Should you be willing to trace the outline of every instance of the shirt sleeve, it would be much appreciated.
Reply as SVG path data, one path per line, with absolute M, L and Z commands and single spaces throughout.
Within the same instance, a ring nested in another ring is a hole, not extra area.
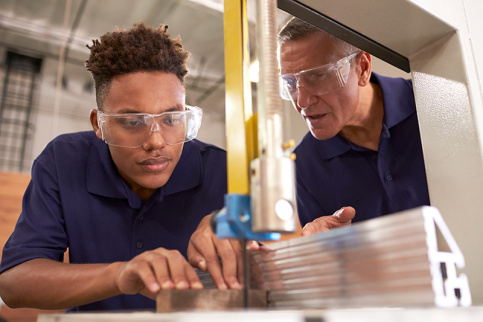
M 35 161 L 32 168 L 32 177 L 23 198 L 22 205 L 22 211 L 18 220 L 14 231 L 5 245 L 3 250 L 2 261 L 0 267 L 0 273 L 6 270 L 24 262 L 36 258 L 43 258 L 61 261 L 68 246 L 68 240 L 64 225 L 61 202 L 59 193 L 55 158 L 53 152 L 47 148 Z

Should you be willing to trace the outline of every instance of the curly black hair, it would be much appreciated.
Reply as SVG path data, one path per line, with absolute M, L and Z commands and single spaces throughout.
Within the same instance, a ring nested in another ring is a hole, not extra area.
M 96 39 L 92 41 L 92 46 L 86 45 L 91 51 L 89 58 L 85 63 L 86 68 L 91 74 L 94 80 L 96 91 L 96 99 L 98 107 L 102 108 L 103 102 L 107 93 L 113 77 L 119 75 L 143 71 L 160 71 L 175 74 L 184 86 L 184 78 L 188 72 L 186 64 L 188 57 L 190 53 L 184 50 L 179 37 L 172 39 L 167 31 L 168 25 L 160 25 L 156 30 L 150 27 L 141 22 L 129 30 L 117 28 L 112 32 L 109 32 L 100 37 L 100 41 Z

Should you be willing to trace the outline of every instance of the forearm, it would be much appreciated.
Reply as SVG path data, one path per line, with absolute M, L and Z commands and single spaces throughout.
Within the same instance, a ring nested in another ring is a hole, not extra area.
M 67 264 L 45 259 L 35 259 L 16 266 L 0 275 L 0 295 L 9 307 L 29 307 L 43 309 L 62 309 L 85 304 L 108 298 L 116 295 L 121 294 L 116 283 L 117 270 L 121 263 L 105 264 Z

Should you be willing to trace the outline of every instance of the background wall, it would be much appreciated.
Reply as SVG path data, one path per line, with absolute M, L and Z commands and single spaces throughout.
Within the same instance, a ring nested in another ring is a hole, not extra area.
M 92 78 L 83 65 L 89 54 L 89 50 L 85 47 L 90 41 L 111 30 L 116 26 L 128 29 L 134 22 L 143 21 L 154 26 L 164 23 L 169 24 L 172 36 L 179 34 L 187 50 L 192 53 L 188 61 L 189 72 L 187 80 L 187 104 L 198 105 L 204 109 L 203 121 L 198 138 L 225 148 L 224 80 L 222 0 L 191 1 L 187 0 L 173 1 L 144 1 L 122 0 L 124 6 L 115 10 L 111 9 L 115 1 L 89 2 L 82 0 L 72 0 L 67 30 L 62 26 L 67 0 L 37 0 L 34 7 L 30 0 L 0 0 L 0 33 L 4 35 L 0 40 L 0 62 L 4 62 L 7 50 L 42 58 L 38 89 L 35 99 L 32 117 L 33 127 L 32 144 L 28 147 L 26 164 L 30 165 L 34 159 L 51 139 L 60 134 L 92 129 L 88 118 L 90 110 L 96 107 Z M 299 141 L 307 131 L 303 121 L 290 104 L 286 103 L 287 118 L 286 123 L 286 137 Z M 57 85 L 57 76 L 61 41 L 71 39 L 64 65 L 62 86 Z M 386 75 L 396 75 L 408 78 L 409 75 L 375 58 L 374 63 L 374 71 Z M 254 37 L 255 27 L 254 23 L 255 9 L 253 0 L 248 0 L 250 36 Z M 279 25 L 283 25 L 291 16 L 279 9 L 278 17 Z M 6 65 L 0 65 L 0 80 L 4 79 Z M 60 96 L 58 108 L 55 108 L 56 95 Z M 254 57 L 254 38 L 250 45 Z M 193 20 L 191 24 L 185 24 L 187 20 Z M 29 165 L 24 171 L 29 171 Z

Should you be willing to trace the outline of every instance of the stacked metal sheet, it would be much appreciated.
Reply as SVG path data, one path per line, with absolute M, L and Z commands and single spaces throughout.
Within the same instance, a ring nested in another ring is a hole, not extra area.
M 435 208 L 423 207 L 379 218 L 323 233 L 279 242 L 265 246 L 263 251 L 251 254 L 251 287 L 268 290 L 268 306 L 276 308 L 290 308 L 294 309 L 309 308 L 317 309 L 342 307 L 399 306 L 434 306 L 438 297 L 459 300 L 464 291 L 464 304 L 468 305 L 469 289 L 467 284 L 457 289 L 445 290 L 439 283 L 450 282 L 445 274 L 445 265 L 455 265 L 451 261 L 435 263 L 434 248 L 436 235 L 426 230 L 434 226 L 433 218 L 424 215 L 428 213 L 434 214 Z M 436 294 L 442 290 L 451 294 Z

